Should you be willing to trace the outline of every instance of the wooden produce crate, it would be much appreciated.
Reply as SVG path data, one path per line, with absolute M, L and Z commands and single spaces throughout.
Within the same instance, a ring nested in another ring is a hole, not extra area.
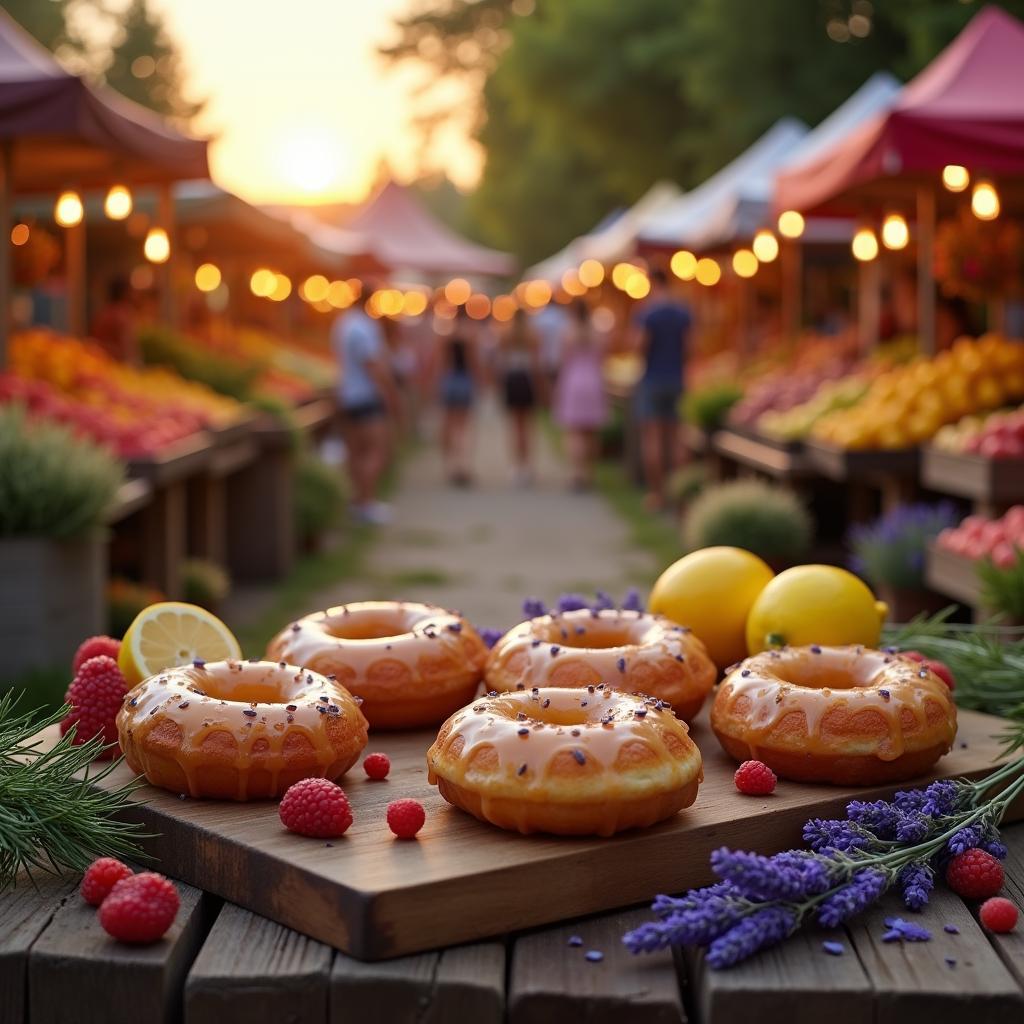
M 878 483 L 886 479 L 899 479 L 916 482 L 920 460 L 920 450 L 915 448 L 885 450 L 881 449 L 852 450 L 816 440 L 808 440 L 804 445 L 809 464 L 824 476 L 837 481 L 864 483 Z
M 810 470 L 801 445 L 770 440 L 752 432 L 724 429 L 716 432 L 712 438 L 713 449 L 721 456 L 734 461 L 743 466 L 779 480 L 790 480 L 807 475 Z
M 927 551 L 925 571 L 926 584 L 931 588 L 977 610 L 981 607 L 980 586 L 976 570 L 977 561 L 954 553 L 932 544 Z
M 993 459 L 974 454 L 949 452 L 932 446 L 923 449 L 921 465 L 921 481 L 924 486 L 943 493 L 971 499 L 975 502 L 975 510 L 980 514 L 997 515 L 1013 504 L 1024 501 L 1024 458 Z

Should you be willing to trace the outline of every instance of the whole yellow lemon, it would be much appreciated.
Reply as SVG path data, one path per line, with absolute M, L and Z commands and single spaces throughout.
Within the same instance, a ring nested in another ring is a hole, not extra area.
M 754 654 L 773 646 L 821 644 L 826 645 L 861 644 L 868 647 L 877 647 L 888 606 L 877 600 L 865 583 L 849 571 L 835 566 L 811 564 L 791 568 L 774 577 L 759 593 L 750 611 L 746 626 L 746 641 L 748 652 Z
M 757 596 L 774 576 L 771 568 L 755 554 L 740 548 L 715 545 L 692 552 L 669 566 L 654 584 L 649 603 L 651 610 L 689 628 L 706 645 L 709 655 L 721 670 L 746 656 L 745 626 L 749 612 Z

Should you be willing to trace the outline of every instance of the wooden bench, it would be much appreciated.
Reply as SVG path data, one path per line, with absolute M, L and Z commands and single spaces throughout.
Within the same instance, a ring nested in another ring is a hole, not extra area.
M 907 916 L 895 896 L 836 933 L 808 930 L 732 971 L 710 972 L 698 952 L 631 957 L 620 944 L 621 934 L 647 917 L 644 909 L 606 914 L 490 941 L 371 964 L 360 962 L 260 917 L 181 884 L 182 912 L 167 939 L 152 947 L 119 946 L 100 931 L 94 911 L 80 901 L 74 881 L 42 878 L 37 889 L 26 883 L 0 897 L 0 1020 L 5 1024 L 233 1024 L 354 1024 L 365 1020 L 378 1024 L 632 1024 L 747 1024 L 817 1024 L 964 1024 L 1008 1024 L 1024 1020 L 1024 924 L 1007 936 L 992 936 L 978 926 L 971 908 L 940 886 L 924 918 L 934 935 L 928 943 L 882 943 L 883 919 L 894 912 Z M 1008 828 L 1007 895 L 1024 907 L 1024 824 Z M 820 944 L 827 938 L 843 943 L 845 955 L 827 956 Z M 590 949 L 604 953 L 600 962 L 585 959 Z M 959 934 L 944 932 L 945 923 L 957 926 Z

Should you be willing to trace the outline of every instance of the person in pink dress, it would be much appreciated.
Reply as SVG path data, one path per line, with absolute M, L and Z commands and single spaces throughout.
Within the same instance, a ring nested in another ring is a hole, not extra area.
M 598 452 L 598 436 L 609 415 L 602 374 L 603 350 L 591 327 L 588 307 L 578 298 L 571 306 L 570 324 L 563 341 L 561 364 L 556 384 L 554 408 L 555 419 L 565 432 L 567 454 L 570 462 L 574 490 L 586 490 L 591 484 L 594 462 Z

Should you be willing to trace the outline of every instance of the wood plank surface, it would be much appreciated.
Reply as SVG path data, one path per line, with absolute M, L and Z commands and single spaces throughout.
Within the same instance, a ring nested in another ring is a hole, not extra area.
M 646 910 L 632 910 L 569 923 L 522 936 L 514 944 L 509 985 L 509 1024 L 617 1024 L 624 1021 L 637 1024 L 679 1024 L 686 1019 L 672 955 L 668 951 L 634 957 L 620 942 L 623 934 L 651 916 Z M 587 960 L 587 952 L 600 952 L 604 958 L 597 962 Z M 570 938 L 582 938 L 582 946 L 569 945 Z
M 389 781 L 375 784 L 354 770 L 344 781 L 356 821 L 343 838 L 329 845 L 285 832 L 272 802 L 246 804 L 188 800 L 147 786 L 137 791 L 134 804 L 125 814 L 160 835 L 146 844 L 164 870 L 361 959 L 377 959 L 454 944 L 648 900 L 655 891 L 674 892 L 710 881 L 709 852 L 719 845 L 755 846 L 763 853 L 798 845 L 804 819 L 838 814 L 854 793 L 865 799 L 888 795 L 895 787 L 846 788 L 785 783 L 772 797 L 751 799 L 737 793 L 732 780 L 735 765 L 720 749 L 704 720 L 696 723 L 692 735 L 705 754 L 705 780 L 694 806 L 660 825 L 607 839 L 524 836 L 496 829 L 448 805 L 426 781 L 425 754 L 433 733 L 378 734 L 371 738 L 371 749 L 384 749 L 392 761 Z M 1001 722 L 974 712 L 960 712 L 960 743 L 937 765 L 942 776 L 978 775 L 999 761 Z M 427 823 L 415 842 L 397 841 L 384 825 L 385 804 L 399 796 L 421 799 L 427 810 Z M 103 783 L 116 786 L 129 779 L 124 765 Z
M 170 1024 L 178 1019 L 184 977 L 204 937 L 206 898 L 199 890 L 177 882 L 182 905 L 173 927 L 160 942 L 141 947 L 117 943 L 102 930 L 95 909 L 76 896 L 66 901 L 56 912 L 31 949 L 29 960 L 29 1024 Z
M 327 1020 L 329 979 L 334 952 L 326 946 L 232 904 L 226 904 L 220 912 L 188 974 L 184 995 L 184 1024 L 221 1024 L 236 1020 L 251 1024 L 324 1024 Z
M 64 878 L 37 873 L 32 881 L 26 875 L 19 878 L 16 886 L 0 894 L 0 1021 L 4 1024 L 22 1024 L 27 1014 L 27 987 L 29 954 L 30 948 L 58 910 L 67 901 L 75 898 L 78 882 L 77 876 Z
M 1004 866 L 1006 878 L 1002 894 L 1008 898 L 1018 907 L 1022 915 L 1014 931 L 1006 934 L 989 934 L 989 938 L 1010 972 L 1014 975 L 1018 985 L 1024 990 L 1024 825 L 1016 825 L 1003 830 L 1003 839 L 1009 850 Z
M 504 1018 L 504 998 L 506 963 L 505 947 L 502 943 L 491 942 L 459 947 L 377 963 L 366 963 L 338 953 L 331 976 L 330 1024 L 356 1024 L 367 1019 L 385 1021 L 389 1024 L 444 1024 L 463 1021 L 475 1024 L 501 1024 Z

